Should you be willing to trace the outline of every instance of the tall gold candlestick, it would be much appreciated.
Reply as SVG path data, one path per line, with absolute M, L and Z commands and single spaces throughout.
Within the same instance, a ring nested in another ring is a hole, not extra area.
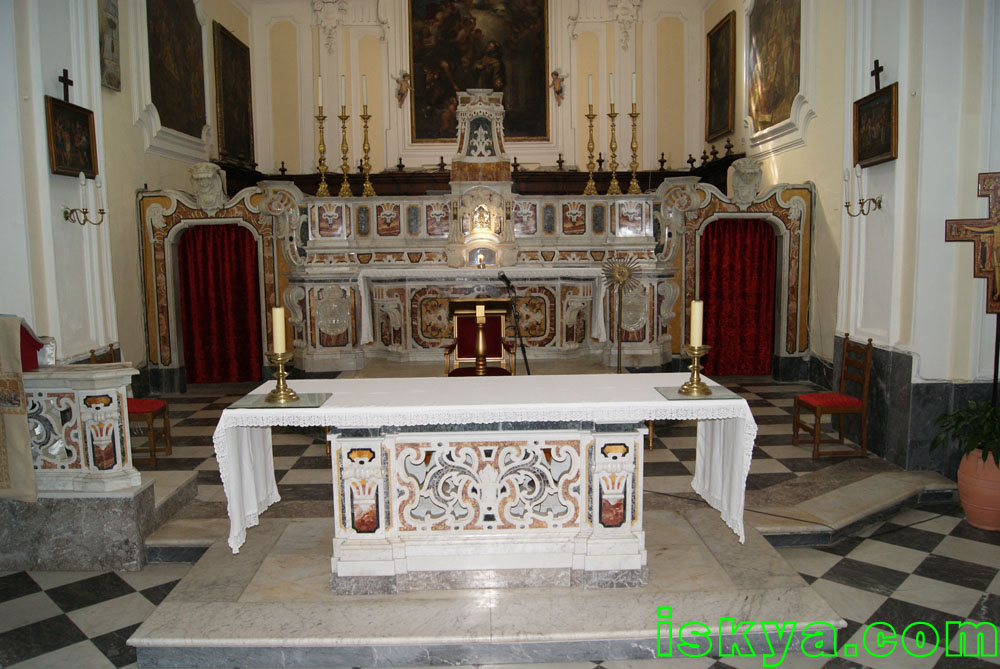
M 637 180 L 636 175 L 638 167 L 637 154 L 638 147 L 637 138 L 637 120 L 639 116 L 636 103 L 632 102 L 632 110 L 629 115 L 631 119 L 632 125 L 631 145 L 632 159 L 630 163 L 631 175 L 631 180 L 627 192 L 630 194 L 641 194 L 641 189 Z
M 364 180 L 362 197 L 375 197 L 376 193 L 369 179 L 371 166 L 369 157 L 370 149 L 368 134 L 368 122 L 371 117 L 367 112 L 367 104 L 364 104 L 361 117 L 363 124 L 363 144 L 362 142 L 363 158 L 362 167 L 364 174 Z
M 330 196 L 325 177 L 327 166 L 325 160 L 325 156 L 326 148 L 324 136 L 324 122 L 326 117 L 323 113 L 323 108 L 321 104 L 318 108 L 317 118 L 319 129 L 319 139 L 318 150 L 319 154 L 318 167 L 320 174 L 320 182 L 316 194 L 317 197 L 328 197 Z
M 593 105 L 589 103 L 587 116 L 589 127 L 589 137 L 587 146 L 588 150 L 588 161 L 587 165 L 588 173 L 588 179 L 583 192 L 584 195 L 597 195 L 596 185 L 593 179 L 593 173 L 596 166 L 594 159 L 594 149 L 595 147 L 593 129 L 593 122 L 596 116 L 593 112 Z
M 607 192 L 608 195 L 616 195 L 622 193 L 618 182 L 616 173 L 618 165 L 616 158 L 617 146 L 616 133 L 616 118 L 618 114 L 615 111 L 614 103 L 610 103 L 610 112 L 608 116 L 610 120 L 609 169 L 611 173 L 611 178 Z
M 343 180 L 338 193 L 338 197 L 352 197 L 353 195 L 348 180 L 348 175 L 350 167 L 348 160 L 348 154 L 349 148 L 346 130 L 346 123 L 349 117 L 346 113 L 346 105 L 341 105 L 341 113 L 338 117 L 341 122 L 342 137 L 341 146 L 342 160 L 341 169 L 343 173 Z

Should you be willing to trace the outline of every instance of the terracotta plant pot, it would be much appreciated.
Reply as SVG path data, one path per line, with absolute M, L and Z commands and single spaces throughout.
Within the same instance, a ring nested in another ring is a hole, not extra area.
M 984 463 L 981 449 L 977 449 L 964 456 L 960 464 L 957 477 L 959 496 L 969 524 L 980 529 L 995 531 L 1000 531 L 1000 469 L 990 456 Z

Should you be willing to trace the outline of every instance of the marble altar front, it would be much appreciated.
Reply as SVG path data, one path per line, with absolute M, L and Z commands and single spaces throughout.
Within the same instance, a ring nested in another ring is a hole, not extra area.
M 646 578 L 644 533 L 642 525 L 642 449 L 645 420 L 698 419 L 697 466 L 692 488 L 720 512 L 724 521 L 742 540 L 744 488 L 757 428 L 746 401 L 738 397 L 701 400 L 668 399 L 657 389 L 681 386 L 686 374 L 640 374 L 441 378 L 294 380 L 288 384 L 301 395 L 328 395 L 318 407 L 230 408 L 223 412 L 213 438 L 232 524 L 228 543 L 235 553 L 267 507 L 280 499 L 274 477 L 270 430 L 271 426 L 320 426 L 328 429 L 333 465 L 334 506 L 332 560 L 333 588 L 350 593 L 395 592 L 421 588 L 554 584 L 607 587 L 640 585 Z M 273 381 L 255 390 L 250 397 L 260 397 L 273 387 Z

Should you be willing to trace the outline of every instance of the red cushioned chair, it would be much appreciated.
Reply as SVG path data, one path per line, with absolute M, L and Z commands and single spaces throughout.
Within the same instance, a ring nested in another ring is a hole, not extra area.
M 135 451 L 133 447 L 133 463 L 146 464 L 152 467 L 156 468 L 157 437 L 162 437 L 164 446 L 163 452 L 167 455 L 172 454 L 168 405 L 165 400 L 157 399 L 140 399 L 127 397 L 127 409 L 130 425 L 141 421 L 146 423 L 147 448 L 149 456 L 148 460 L 137 461 L 134 457 Z M 90 353 L 90 364 L 118 362 L 115 348 L 109 347 L 105 353 L 98 354 L 92 349 Z M 158 416 L 161 420 L 159 428 L 154 427 L 154 421 Z
M 486 363 L 485 376 L 505 376 L 514 374 L 514 346 L 506 341 L 506 314 L 510 307 L 510 300 L 503 298 L 480 298 L 464 300 L 452 300 L 449 306 L 452 316 L 452 328 L 455 339 L 444 351 L 446 360 L 445 373 L 449 376 L 475 376 L 477 322 L 475 307 L 478 303 L 484 305 L 485 317 L 485 359 Z M 473 363 L 473 366 L 462 366 L 462 363 Z
M 794 400 L 793 425 L 793 444 L 799 446 L 799 430 L 804 430 L 812 436 L 814 459 L 825 456 L 865 455 L 867 451 L 866 428 L 867 404 L 873 341 L 869 339 L 867 345 L 851 342 L 848 334 L 845 334 L 840 377 L 839 392 L 828 392 L 810 393 L 797 396 Z M 820 443 L 844 443 L 844 424 L 846 415 L 855 414 L 860 415 L 860 449 L 854 449 L 820 452 Z M 839 415 L 839 439 L 821 439 L 823 414 Z M 814 412 L 816 421 L 811 425 L 800 420 L 800 413 L 802 409 Z M 860 386 L 860 397 L 847 393 L 847 381 L 852 381 Z
M 792 443 L 799 446 L 799 431 L 804 430 L 812 436 L 813 448 L 813 459 L 835 455 L 865 455 L 868 451 L 867 423 L 868 411 L 868 381 L 871 374 L 872 358 L 872 340 L 868 339 L 868 346 L 853 343 L 849 334 L 844 334 L 844 345 L 840 371 L 840 392 L 810 393 L 796 397 L 792 423 L 793 434 Z M 861 417 L 861 448 L 820 452 L 819 445 L 826 443 L 844 444 L 844 419 L 848 414 L 856 414 Z M 824 413 L 840 417 L 840 439 L 821 439 Z M 798 415 L 801 410 L 812 411 L 816 417 L 816 422 L 811 425 L 800 420 Z M 852 381 L 860 386 L 860 397 L 847 393 L 847 381 Z

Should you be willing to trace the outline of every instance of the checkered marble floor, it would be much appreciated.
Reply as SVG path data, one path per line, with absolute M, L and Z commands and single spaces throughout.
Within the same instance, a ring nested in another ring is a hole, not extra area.
M 999 658 L 948 658 L 940 647 L 924 658 L 912 657 L 899 648 L 883 659 L 864 653 L 865 624 L 887 622 L 917 650 L 917 634 L 938 635 L 953 647 L 959 642 L 945 633 L 948 621 L 999 621 L 1000 613 L 1000 533 L 975 530 L 964 521 L 961 511 L 947 507 L 939 509 L 905 509 L 887 521 L 873 524 L 829 547 L 780 547 L 779 552 L 848 623 L 838 636 L 841 657 L 835 659 L 788 657 L 782 666 L 827 667 L 983 667 L 1000 665 Z M 124 642 L 189 569 L 189 564 L 151 564 L 140 572 L 0 572 L 0 667 L 123 667 L 135 663 L 135 652 Z M 174 454 L 160 459 L 157 469 L 198 471 L 199 496 L 179 514 L 189 518 L 226 518 L 225 502 L 212 449 L 211 434 L 222 410 L 254 386 L 191 387 L 186 395 L 169 396 Z M 719 379 L 749 401 L 760 429 L 747 486 L 749 495 L 840 462 L 840 457 L 813 461 L 809 449 L 791 445 L 791 398 L 813 387 L 755 378 Z M 268 512 L 286 517 L 318 517 L 330 514 L 330 466 L 322 433 L 277 428 L 272 439 L 281 501 Z M 653 451 L 646 451 L 646 488 L 691 499 L 689 483 L 694 467 L 694 423 L 673 422 L 654 425 Z M 617 669 L 628 667 L 760 667 L 761 658 L 710 658 L 603 662 L 596 658 L 590 663 L 531 665 L 553 669 L 584 666 Z M 843 657 L 856 647 L 857 656 Z M 906 629 L 911 622 L 928 623 Z

